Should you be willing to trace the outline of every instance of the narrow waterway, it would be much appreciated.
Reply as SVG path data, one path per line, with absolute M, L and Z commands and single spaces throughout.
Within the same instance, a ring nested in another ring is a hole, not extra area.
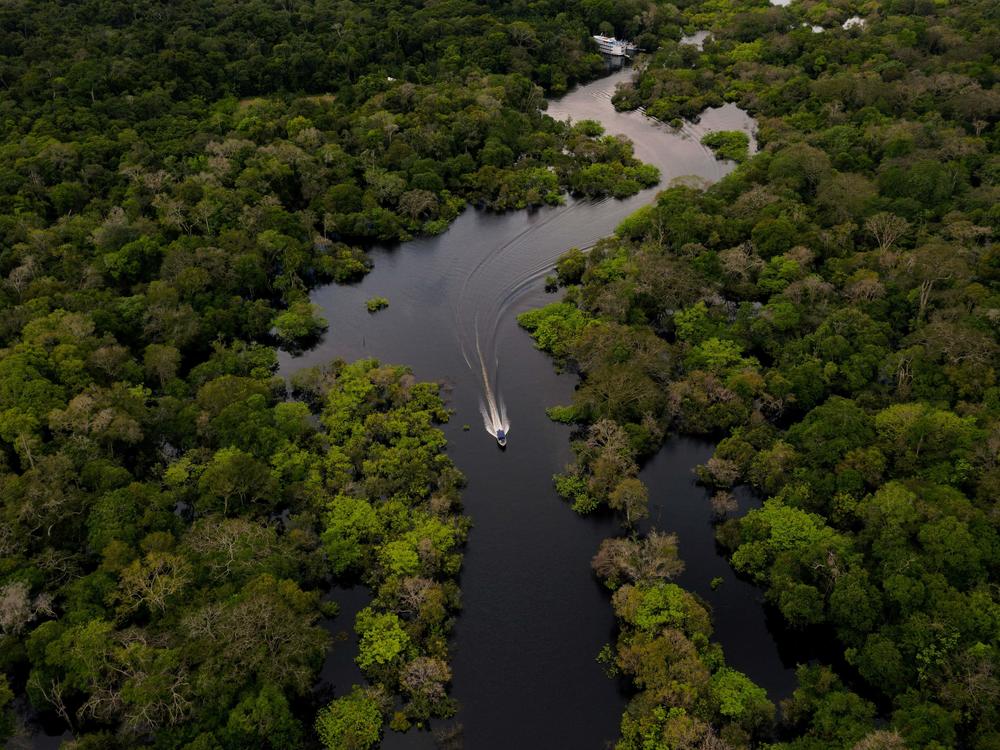
M 454 416 L 446 428 L 451 456 L 467 477 L 464 508 L 474 521 L 461 581 L 464 607 L 455 632 L 453 695 L 459 700 L 465 747 L 477 750 L 562 747 L 599 750 L 614 740 L 626 698 L 594 659 L 602 645 L 614 637 L 614 621 L 608 597 L 590 573 L 589 563 L 601 540 L 620 531 L 611 518 L 577 518 L 552 489 L 552 476 L 571 459 L 568 429 L 545 418 L 545 407 L 569 402 L 576 378 L 555 373 L 551 362 L 516 325 L 516 314 L 555 300 L 542 289 L 557 257 L 569 247 L 589 247 L 674 180 L 706 184 L 723 177 L 733 166 L 719 161 L 698 141 L 707 130 L 740 129 L 752 134 L 754 122 L 733 104 L 706 111 L 699 122 L 675 131 L 640 114 L 615 112 L 610 101 L 616 87 L 632 75 L 624 69 L 549 103 L 552 117 L 599 120 L 609 133 L 625 135 L 633 141 L 637 158 L 661 168 L 661 185 L 626 200 L 568 200 L 563 206 L 502 214 L 468 209 L 444 235 L 371 250 L 374 269 L 360 284 L 319 288 L 311 295 L 331 324 L 321 345 L 297 357 L 282 356 L 281 374 L 336 358 L 370 357 L 411 366 L 418 378 L 442 381 Z M 689 564 L 683 580 L 713 604 L 720 638 L 730 662 L 769 689 L 775 699 L 789 693 L 792 661 L 782 656 L 770 632 L 758 590 L 738 580 L 715 550 L 706 493 L 695 484 L 691 468 L 710 456 L 710 444 L 675 438 L 644 469 L 658 526 L 681 534 L 681 552 Z M 482 428 L 483 378 L 476 352 L 476 341 L 493 390 L 505 403 L 510 426 L 509 447 L 503 453 Z M 322 674 L 330 689 L 341 695 L 357 678 L 352 641 L 336 646 Z M 387 733 L 384 748 L 432 748 L 430 732 Z M 349 632 L 352 613 L 366 601 L 363 591 L 340 592 L 345 612 L 333 628 Z M 365 300 L 377 294 L 389 298 L 390 307 L 372 316 L 366 311 Z M 707 584 L 718 575 L 726 582 L 715 591 Z
M 555 300 L 542 286 L 557 257 L 569 247 L 588 248 L 675 179 L 707 185 L 731 170 L 698 142 L 706 131 L 738 128 L 752 134 L 753 121 L 733 104 L 706 111 L 699 122 L 675 131 L 637 113 L 616 113 L 610 100 L 616 86 L 632 75 L 623 69 L 550 103 L 549 113 L 556 118 L 593 119 L 633 141 L 637 158 L 661 168 L 661 185 L 626 200 L 568 201 L 562 206 L 503 214 L 468 209 L 442 236 L 371 250 L 374 270 L 358 285 L 322 287 L 311 295 L 331 324 L 319 346 L 296 357 L 281 355 L 281 374 L 286 376 L 303 367 L 339 358 L 371 357 L 411 366 L 418 378 L 442 381 L 454 417 L 445 428 L 451 456 L 468 478 L 464 506 L 474 523 L 461 580 L 464 608 L 455 631 L 453 693 L 462 706 L 458 716 L 465 747 L 474 750 L 559 747 L 601 750 L 614 740 L 626 697 L 595 660 L 601 646 L 614 638 L 614 621 L 608 596 L 590 573 L 589 563 L 601 540 L 620 531 L 612 518 L 578 518 L 554 492 L 551 477 L 570 461 L 569 429 L 546 419 L 545 407 L 570 401 L 576 378 L 559 374 L 516 323 L 516 314 Z M 715 550 L 706 493 L 695 484 L 691 468 L 709 457 L 710 444 L 681 438 L 671 440 L 643 470 L 657 527 L 678 532 L 687 566 L 682 582 L 711 602 L 718 635 L 731 664 L 745 671 L 778 698 L 790 692 L 793 658 L 781 653 L 771 633 L 758 590 L 738 580 Z M 362 676 L 353 661 L 357 646 L 350 634 L 354 614 L 368 601 L 368 593 L 359 588 L 333 592 L 343 614 L 327 626 L 344 637 L 330 650 L 319 690 L 324 699 L 345 693 Z M 482 428 L 483 366 L 495 399 L 505 402 L 510 431 L 509 447 L 503 453 Z M 431 732 L 387 733 L 384 749 L 434 748 Z M 59 727 L 39 727 L 30 744 L 39 749 L 59 746 Z M 389 308 L 372 316 L 364 301 L 376 295 L 389 297 Z M 726 582 L 714 591 L 708 584 L 717 575 Z

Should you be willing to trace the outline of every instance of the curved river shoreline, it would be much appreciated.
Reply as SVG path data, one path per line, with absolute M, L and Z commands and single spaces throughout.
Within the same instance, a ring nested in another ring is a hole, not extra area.
M 558 256 L 569 247 L 590 247 L 677 177 L 705 184 L 723 177 L 733 165 L 719 161 L 698 140 L 708 130 L 752 129 L 753 121 L 733 104 L 706 112 L 699 123 L 675 132 L 638 113 L 616 113 L 609 102 L 617 83 L 630 79 L 631 71 L 624 70 L 577 89 L 548 105 L 552 117 L 600 120 L 610 134 L 624 134 L 633 141 L 637 158 L 661 168 L 661 185 L 626 200 L 568 200 L 563 206 L 502 214 L 467 209 L 442 236 L 418 239 L 396 248 L 377 247 L 370 251 L 375 269 L 356 286 L 323 286 L 310 295 L 330 321 L 330 330 L 319 346 L 297 357 L 281 355 L 281 374 L 340 357 L 347 360 L 369 357 L 410 366 L 418 378 L 444 382 L 453 416 L 446 428 L 450 455 L 468 479 L 463 502 L 474 523 L 461 580 L 464 606 L 455 631 L 453 695 L 458 699 L 465 746 L 476 750 L 561 747 L 601 749 L 614 740 L 626 697 L 594 659 L 603 644 L 613 640 L 615 623 L 607 594 L 591 575 L 589 563 L 601 540 L 620 531 L 611 518 L 577 518 L 554 492 L 551 477 L 571 459 L 568 428 L 547 420 L 545 407 L 570 401 L 576 377 L 555 374 L 552 363 L 516 325 L 516 314 L 555 300 L 542 287 Z M 678 531 L 688 569 L 681 582 L 709 599 L 715 609 L 717 632 L 732 665 L 746 672 L 778 698 L 789 693 L 793 678 L 768 629 L 757 589 L 736 579 L 724 559 L 715 552 L 705 492 L 695 485 L 691 469 L 710 455 L 709 443 L 673 438 L 642 472 L 652 497 L 652 516 L 665 530 Z M 479 429 L 482 374 L 462 354 L 477 337 L 495 388 L 505 399 L 512 430 L 506 453 Z M 352 663 L 354 645 L 335 645 L 322 674 L 339 696 L 361 677 Z M 344 610 L 332 628 L 350 632 L 354 612 L 366 602 L 365 593 L 355 590 L 334 593 Z M 386 733 L 384 748 L 423 748 L 435 745 L 428 732 Z M 369 316 L 364 302 L 374 295 L 389 297 L 389 308 Z M 717 592 L 707 582 L 718 575 L 727 581 Z

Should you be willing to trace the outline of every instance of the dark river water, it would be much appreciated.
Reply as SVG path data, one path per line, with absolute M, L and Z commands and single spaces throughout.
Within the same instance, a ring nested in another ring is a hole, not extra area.
M 571 246 L 588 248 L 675 179 L 705 184 L 723 177 L 733 166 L 719 161 L 698 142 L 707 130 L 742 129 L 752 133 L 753 120 L 733 105 L 707 111 L 698 123 L 676 132 L 637 113 L 616 113 L 609 101 L 617 84 L 632 75 L 625 69 L 549 103 L 552 117 L 600 120 L 608 132 L 631 138 L 638 158 L 661 168 L 661 185 L 627 200 L 582 201 L 570 199 L 563 206 L 502 214 L 468 209 L 443 235 L 371 251 L 375 269 L 356 286 L 325 286 L 311 295 L 331 324 L 321 345 L 297 358 L 282 357 L 282 373 L 335 358 L 371 357 L 411 366 L 419 378 L 443 381 L 454 416 L 446 428 L 450 455 L 469 480 L 463 499 L 473 523 L 461 581 L 464 605 L 455 633 L 453 695 L 459 700 L 465 747 L 474 750 L 521 748 L 603 748 L 614 741 L 626 698 L 594 659 L 603 644 L 614 639 L 615 626 L 608 595 L 592 576 L 589 563 L 601 540 L 620 531 L 612 518 L 578 518 L 554 492 L 551 477 L 571 460 L 568 429 L 545 418 L 545 407 L 570 401 L 576 377 L 560 375 L 516 323 L 516 314 L 558 299 L 544 292 L 544 280 L 558 256 Z M 644 468 L 643 477 L 651 489 L 652 514 L 662 528 L 678 531 L 688 568 L 682 582 L 706 598 L 715 610 L 717 632 L 731 662 L 780 697 L 790 692 L 791 673 L 769 632 L 758 590 L 738 580 L 715 549 L 706 492 L 695 485 L 691 468 L 709 457 L 711 444 L 675 438 Z M 508 449 L 502 452 L 484 429 L 479 407 L 485 395 L 482 364 L 495 399 L 504 403 L 510 428 Z M 332 653 L 323 674 L 339 695 L 359 678 L 348 642 Z M 349 632 L 353 613 L 366 602 L 365 593 L 354 590 L 335 594 L 345 608 L 335 627 Z M 433 747 L 430 733 L 386 734 L 384 748 Z M 390 307 L 372 316 L 366 311 L 365 300 L 376 295 L 388 297 Z M 714 592 L 708 582 L 718 575 L 726 582 Z
M 297 357 L 282 354 L 281 374 L 336 358 L 375 357 L 385 362 L 410 365 L 418 378 L 443 382 L 454 415 L 446 430 L 449 454 L 468 479 L 463 502 L 473 522 L 461 580 L 464 606 L 455 631 L 453 695 L 459 700 L 465 747 L 471 750 L 567 748 L 600 750 L 614 741 L 626 696 L 595 660 L 602 645 L 614 639 L 615 625 L 608 595 L 591 574 L 590 561 L 602 539 L 620 532 L 612 518 L 579 518 L 554 492 L 551 477 L 571 460 L 568 429 L 545 418 L 545 407 L 569 402 L 577 379 L 559 374 L 516 323 L 516 314 L 558 299 L 544 292 L 544 278 L 565 249 L 592 245 L 674 179 L 706 183 L 722 178 L 733 166 L 719 161 L 698 140 L 709 129 L 752 129 L 753 121 L 733 105 L 707 111 L 698 123 L 676 132 L 637 113 L 616 113 L 609 100 L 617 84 L 632 75 L 626 70 L 579 88 L 548 106 L 552 117 L 600 120 L 609 132 L 631 138 L 637 157 L 662 169 L 661 185 L 626 200 L 568 201 L 563 206 L 502 214 L 467 209 L 443 235 L 371 251 L 375 269 L 356 285 L 319 287 L 312 295 L 331 325 L 319 346 Z M 692 468 L 711 454 L 711 444 L 674 437 L 641 472 L 650 489 L 654 524 L 678 533 L 687 569 L 680 582 L 705 598 L 714 609 L 716 632 L 731 665 L 748 673 L 777 699 L 791 692 L 793 655 L 783 654 L 776 645 L 757 589 L 737 579 L 715 548 L 706 492 L 695 484 Z M 326 691 L 340 695 L 362 678 L 352 661 L 357 647 L 352 636 L 334 645 L 322 673 Z M 484 429 L 480 409 L 485 391 L 476 341 L 492 392 L 505 403 L 510 432 L 508 449 L 502 452 Z M 367 602 L 366 591 L 333 591 L 343 613 L 328 625 L 334 632 L 351 632 L 354 613 Z M 430 732 L 386 733 L 384 748 L 433 748 Z M 377 294 L 389 298 L 389 308 L 371 316 L 364 301 Z M 718 575 L 725 582 L 714 592 L 708 582 Z

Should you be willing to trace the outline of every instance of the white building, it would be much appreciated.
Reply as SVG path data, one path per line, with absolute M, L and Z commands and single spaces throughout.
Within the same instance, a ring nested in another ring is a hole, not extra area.
M 627 56 L 636 51 L 637 47 L 629 42 L 611 37 L 599 35 L 594 35 L 593 39 L 597 42 L 600 52 L 604 54 L 618 57 Z

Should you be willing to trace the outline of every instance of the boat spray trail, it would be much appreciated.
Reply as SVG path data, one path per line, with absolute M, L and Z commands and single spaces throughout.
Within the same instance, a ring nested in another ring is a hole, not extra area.
M 508 434 L 510 428 L 503 399 L 494 391 L 480 344 L 478 329 L 478 315 L 476 321 L 476 350 L 481 373 L 483 388 L 483 396 L 480 400 L 480 410 L 485 430 L 493 437 L 497 437 L 499 431 Z M 499 375 L 499 361 L 495 358 L 494 365 L 494 371 Z

